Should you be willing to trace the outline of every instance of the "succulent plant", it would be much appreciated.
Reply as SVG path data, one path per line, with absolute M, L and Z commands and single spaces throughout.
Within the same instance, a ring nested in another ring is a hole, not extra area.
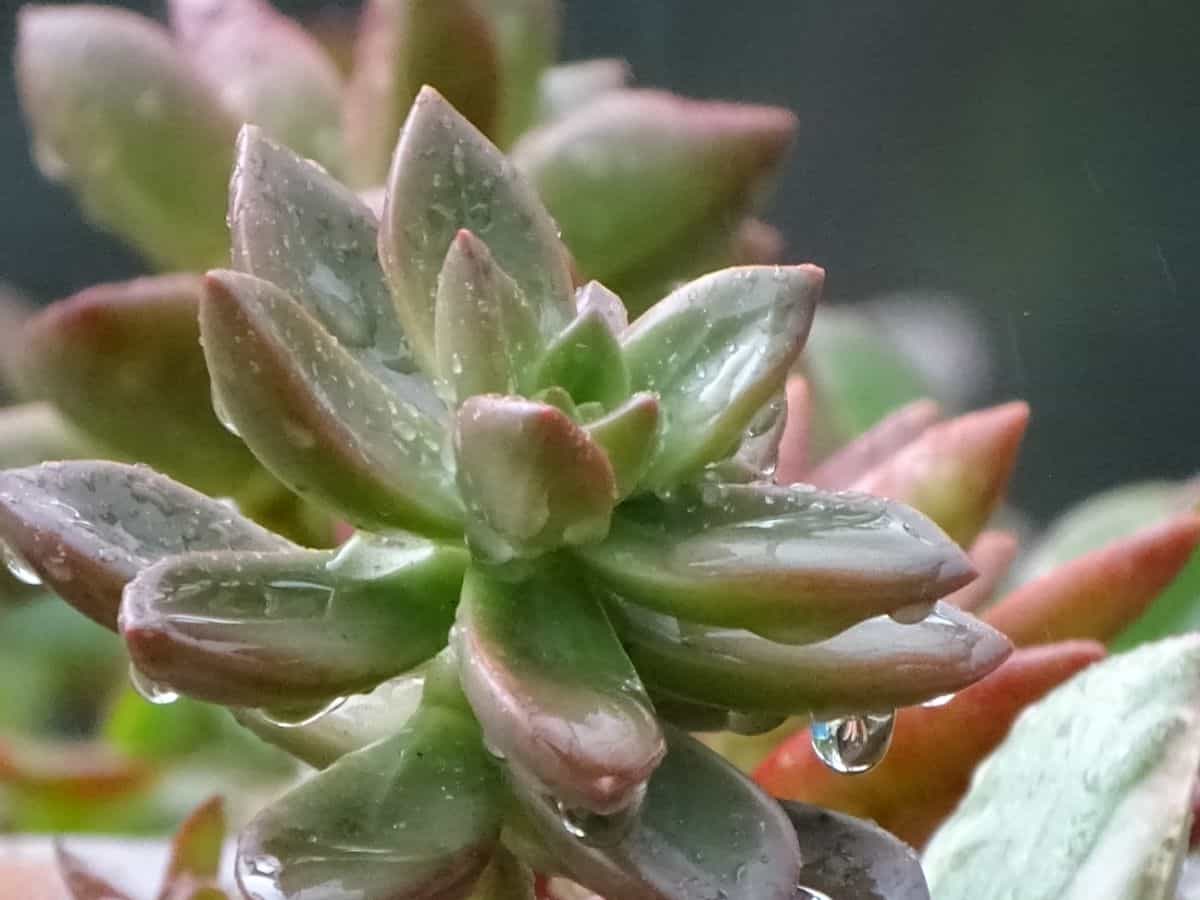
M 233 509 L 142 467 L 95 461 L 51 463 L 0 474 L 0 529 L 12 559 L 93 619 L 122 633 L 143 693 L 162 702 L 180 693 L 234 707 L 243 724 L 323 770 L 259 814 L 242 835 L 238 876 L 249 896 L 465 896 L 477 880 L 522 883 L 526 869 L 560 873 L 611 897 L 793 897 L 802 863 L 795 825 L 767 795 L 680 729 L 703 723 L 753 729 L 808 711 L 828 723 L 827 761 L 848 772 L 870 766 L 886 749 L 894 709 L 961 689 L 1002 663 L 1010 643 L 996 631 L 939 599 L 973 578 L 968 557 L 924 516 L 894 501 L 770 481 L 784 421 L 783 387 L 811 324 L 823 277 L 813 265 L 722 269 L 681 286 L 630 323 L 621 299 L 595 280 L 577 288 L 555 225 L 525 177 L 434 89 L 424 88 L 412 106 L 396 148 L 380 218 L 322 169 L 248 125 L 238 139 L 229 217 L 235 269 L 206 275 L 198 315 L 217 413 L 280 482 L 359 529 L 338 550 L 308 550 L 243 518 Z

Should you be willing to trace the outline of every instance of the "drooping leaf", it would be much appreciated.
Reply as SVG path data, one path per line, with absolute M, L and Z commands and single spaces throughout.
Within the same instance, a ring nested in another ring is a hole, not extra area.
M 497 52 L 500 85 L 496 128 L 497 144 L 506 148 L 531 125 L 538 110 L 541 75 L 556 57 L 560 30 L 560 9 L 557 0 L 484 0 L 480 8 L 492 23 Z
M 210 274 L 199 318 L 215 396 L 248 445 L 271 471 L 300 495 L 317 498 L 355 523 L 385 528 L 412 528 L 433 533 L 453 533 L 460 527 L 458 498 L 440 457 L 445 436 L 444 414 L 430 390 L 410 380 L 401 392 L 398 382 L 387 383 L 355 358 L 307 311 L 271 283 L 229 271 Z
M 804 342 L 821 292 L 823 272 L 814 266 L 791 267 L 746 267 L 713 273 L 678 289 L 631 325 L 623 337 L 623 348 L 633 390 L 655 391 L 660 395 L 663 419 L 660 447 L 645 480 L 649 486 L 669 488 L 696 474 L 707 463 L 729 454 L 758 410 L 780 389 Z
M 534 383 L 538 388 L 557 386 L 566 389 L 576 403 L 597 402 L 610 409 L 626 399 L 630 392 L 630 377 L 622 355 L 622 348 L 603 311 L 599 309 L 588 309 L 583 311 L 550 342 L 533 375 Z
M 1192 635 L 1148 645 L 1089 667 L 1024 714 L 986 764 L 978 769 L 963 803 L 929 842 L 923 861 L 934 895 L 941 900 L 1020 897 L 1032 900 L 1155 898 L 1171 896 L 1186 848 L 1200 759 L 1200 636 Z
M 434 322 L 438 275 L 452 241 L 460 229 L 468 229 L 487 244 L 496 262 L 515 282 L 536 313 L 541 334 L 556 334 L 574 315 L 572 279 L 556 228 L 531 186 L 475 127 L 430 87 L 418 95 L 400 137 L 390 173 L 380 236 L 381 259 L 412 349 L 430 373 L 434 368 Z
M 341 75 L 321 44 L 297 23 L 276 11 L 267 0 L 168 0 L 169 21 L 179 47 L 239 121 L 254 123 L 299 153 L 335 170 L 342 168 L 341 111 L 342 92 Z
M 42 401 L 0 408 L 0 468 L 13 468 L 33 465 L 46 460 L 61 460 L 84 457 L 95 454 L 94 448 L 90 447 L 86 438 L 73 428 L 51 404 Z
M 1010 532 L 997 530 L 982 532 L 970 547 L 969 558 L 979 575 L 975 580 L 946 597 L 946 601 L 970 613 L 988 607 L 1003 582 L 1018 552 L 1018 542 L 1016 536 Z
M 659 406 L 657 397 L 653 393 L 641 392 L 634 395 L 610 413 L 586 424 L 585 429 L 595 443 L 604 449 L 613 470 L 618 495 L 621 499 L 633 493 L 652 458 L 658 442 Z
M 669 500 L 649 496 L 624 504 L 615 516 L 606 541 L 575 550 L 593 572 L 622 597 L 686 620 L 753 630 L 781 640 L 800 642 L 826 638 L 864 619 L 921 603 L 928 604 L 968 582 L 974 573 L 966 556 L 924 517 L 907 507 L 860 494 L 833 494 L 802 486 L 788 487 L 760 483 L 717 485 L 679 491 Z
M 907 446 L 941 419 L 941 410 L 933 400 L 921 399 L 910 403 L 890 414 L 829 457 L 812 470 L 804 473 L 802 480 L 827 489 L 848 489 L 857 481 Z
M 566 830 L 559 811 L 542 794 L 517 780 L 516 788 L 529 822 L 560 873 L 605 896 L 633 900 L 792 900 L 803 858 L 793 829 L 780 806 L 725 761 L 685 733 L 667 727 L 668 753 L 652 778 L 640 812 L 625 835 L 614 841 L 601 834 L 589 835 L 584 829 Z
M 952 693 L 980 680 L 1003 662 L 1012 647 L 996 630 L 946 604 L 937 604 L 932 614 L 916 624 L 901 625 L 885 615 L 865 621 L 823 641 L 798 646 L 773 642 L 743 630 L 694 625 L 629 604 L 617 604 L 613 609 L 614 620 L 627 651 L 649 686 L 688 701 L 726 709 L 829 716 L 854 713 L 884 713 Z
M 25 561 L 43 582 L 84 614 L 114 631 L 122 589 L 137 573 L 158 560 L 186 552 L 237 550 L 272 552 L 292 549 L 293 544 L 238 515 L 229 506 L 200 494 L 146 468 L 99 461 L 57 463 L 0 472 L 0 539 Z
M 185 891 L 202 889 L 207 884 L 218 878 L 226 828 L 226 821 L 223 802 L 219 796 L 214 796 L 194 810 L 182 824 L 172 840 L 171 851 L 159 900 L 173 900 L 182 896 L 191 896 Z
M 632 79 L 632 71 L 626 60 L 602 58 L 558 64 L 547 69 L 542 73 L 538 86 L 537 125 L 545 125 L 563 118 L 602 96 L 608 93 L 627 87 Z
M 961 799 L 976 768 L 1001 741 L 1019 714 L 1055 687 L 1104 656 L 1103 647 L 1091 642 L 1071 642 L 1017 651 L 989 676 L 961 691 L 948 703 L 939 707 L 902 709 L 897 712 L 891 744 L 884 759 L 868 772 L 849 778 L 828 768 L 814 752 L 808 728 L 801 728 L 778 746 L 755 771 L 754 778 L 773 796 L 804 801 L 875 821 L 895 835 L 919 847 Z
M 796 124 L 792 112 L 780 108 L 688 100 L 662 92 L 623 90 L 606 93 L 569 115 L 525 136 L 513 149 L 514 162 L 527 173 L 562 228 L 564 240 L 587 276 L 609 281 L 670 245 L 675 237 L 719 214 L 741 214 L 752 206 L 758 192 L 775 171 L 791 143 Z
M 361 17 L 352 73 L 346 92 L 345 127 L 350 172 L 357 185 L 377 185 L 385 176 L 402 124 L 424 85 L 432 85 L 481 130 L 490 133 L 496 121 L 499 98 L 497 37 L 479 6 L 471 0 L 369 0 Z
M 930 517 L 960 544 L 968 545 L 984 526 L 1003 498 L 1028 421 L 1030 407 L 1022 402 L 1013 402 L 964 415 L 930 427 L 895 454 L 859 478 L 853 485 L 854 489 L 891 498 L 910 504 Z
M 65 182 L 75 191 L 89 219 L 129 240 L 154 263 L 167 268 L 202 269 L 221 262 L 227 254 L 223 196 L 229 173 L 236 125 L 214 95 L 182 59 L 163 28 L 131 12 L 96 6 L 30 6 L 23 8 L 18 21 L 17 69 L 22 105 L 33 134 L 35 157 L 46 176 Z
M 51 401 L 77 425 L 122 457 L 147 463 L 204 491 L 227 492 L 242 485 L 258 467 L 243 443 L 223 428 L 211 409 L 209 376 L 199 342 L 198 310 L 202 279 L 193 275 L 167 275 L 92 287 L 53 305 L 26 323 L 16 366 L 27 395 Z
M 385 577 L 363 579 L 347 573 L 333 552 L 302 551 L 285 554 L 225 553 L 189 554 L 162 561 L 141 573 L 125 590 L 119 621 L 133 663 L 149 678 L 193 697 L 234 706 L 285 707 L 321 706 L 328 701 L 373 686 L 430 658 L 445 644 L 465 560 L 462 549 L 414 539 L 408 545 L 394 544 L 392 568 Z
M 635 804 L 666 749 L 649 700 L 597 599 L 561 564 L 546 575 L 517 583 L 503 582 L 474 567 L 466 575 L 454 639 L 460 663 L 462 684 L 490 745 L 546 786 L 548 791 L 565 804 L 601 815 L 613 814 Z
M 279 286 L 312 313 L 345 347 L 365 362 L 373 361 L 402 373 L 416 368 L 402 332 L 378 258 L 376 217 L 358 197 L 319 167 L 269 138 L 257 127 L 245 126 L 239 136 L 236 163 L 230 186 L 229 216 L 233 267 Z
M 577 545 L 600 540 L 607 532 L 617 494 L 613 470 L 605 453 L 582 428 L 556 407 L 516 397 L 476 396 L 463 403 L 457 415 L 455 438 L 459 485 L 469 512 L 468 535 L 476 551 L 496 561 L 506 561 L 514 556 L 533 556 L 562 544 Z
M 293 900 L 305 896 L 318 896 L 325 900 L 389 900 L 403 896 L 439 898 L 464 897 L 487 864 L 500 833 L 500 772 L 484 751 L 477 726 L 459 711 L 427 704 L 395 735 L 344 757 L 282 797 L 258 815 L 241 834 L 237 868 L 239 884 L 248 895 L 269 900 Z

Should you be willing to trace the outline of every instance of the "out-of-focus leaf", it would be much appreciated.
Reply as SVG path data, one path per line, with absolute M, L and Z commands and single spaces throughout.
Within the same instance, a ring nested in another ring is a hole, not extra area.
M 606 93 L 573 113 L 525 136 L 513 149 L 514 162 L 528 174 L 562 229 L 564 239 L 586 275 L 608 282 L 672 244 L 675 237 L 721 214 L 740 214 L 749 208 L 790 147 L 796 125 L 792 112 L 780 108 L 688 100 L 662 92 L 623 90 Z
M 811 900 L 813 890 L 828 897 L 858 900 L 929 900 L 929 892 L 919 859 L 914 851 L 876 824 L 815 806 L 789 801 L 781 804 L 796 830 L 803 851 L 804 863 L 799 880 L 801 888 L 795 896 L 795 900 Z
M 859 478 L 853 485 L 854 489 L 891 498 L 912 505 L 930 517 L 960 544 L 969 545 L 983 528 L 1003 498 L 1028 421 L 1030 407 L 1022 402 L 1013 402 L 980 411 L 973 412 L 930 427 L 895 454 Z
M 1200 758 L 1200 636 L 1192 635 L 1148 645 L 1090 667 L 1022 715 L 1004 742 L 976 772 L 964 801 L 931 840 L 922 859 L 934 894 L 939 900 L 1008 898 L 1018 894 L 1028 900 L 1113 900 L 1136 897 L 1171 897 L 1187 845 Z
M 168 705 L 150 704 L 131 687 L 121 693 L 109 712 L 103 728 L 103 738 L 120 751 L 136 758 L 159 762 L 177 759 L 205 746 L 220 736 L 222 731 L 221 718 L 229 715 L 220 708 L 184 699 Z
M 444 646 L 465 561 L 463 550 L 414 539 L 407 548 L 396 543 L 392 568 L 384 577 L 362 579 L 346 574 L 333 552 L 301 551 L 284 554 L 228 553 L 188 554 L 163 561 L 143 571 L 124 591 L 119 624 L 133 663 L 149 678 L 193 697 L 234 706 L 293 707 L 322 703 L 375 685 L 430 658 Z
M 385 175 L 401 126 L 424 85 L 432 85 L 481 130 L 490 133 L 495 123 L 500 96 L 498 48 L 492 26 L 474 0 L 368 0 L 361 17 L 352 75 L 346 89 L 345 129 L 350 172 L 357 184 L 367 186 L 379 183 Z
M 535 880 L 533 872 L 501 845 L 496 851 L 466 900 L 536 900 L 534 888 Z
M 230 168 L 236 124 L 209 89 L 186 64 L 163 28 L 132 12 L 97 6 L 25 6 L 18 21 L 17 74 L 24 112 L 33 133 L 36 161 L 47 176 L 67 183 L 76 193 L 89 218 L 128 239 L 158 266 L 201 270 L 222 261 L 227 253 L 223 198 Z
M 390 172 L 380 238 L 381 259 L 409 340 L 426 371 L 434 372 L 434 322 L 438 275 L 452 241 L 460 229 L 468 229 L 487 244 L 498 266 L 514 280 L 536 314 L 542 334 L 555 334 L 575 315 L 572 279 L 556 228 L 532 187 L 479 131 L 432 88 L 424 88 L 418 96 L 402 132 Z
M 562 544 L 575 545 L 597 541 L 606 535 L 617 495 L 613 470 L 605 453 L 580 426 L 555 407 L 515 397 L 476 396 L 460 406 L 455 429 L 455 449 L 458 462 L 458 481 L 469 512 L 468 535 L 476 551 L 495 561 L 506 561 L 514 556 L 533 556 Z
M 565 117 L 605 94 L 627 87 L 632 79 L 632 71 L 626 60 L 603 58 L 559 64 L 551 67 L 542 73 L 538 86 L 538 96 L 536 122 L 540 125 L 545 125 Z
M 883 713 L 958 691 L 986 676 L 1004 661 L 1012 646 L 993 628 L 943 603 L 935 607 L 934 613 L 914 625 L 902 625 L 885 616 L 870 619 L 823 641 L 799 646 L 776 643 L 742 630 L 691 625 L 626 603 L 614 607 L 614 619 L 630 657 L 652 689 L 662 689 L 679 698 L 724 709 L 767 711 L 783 715 L 811 713 L 826 716 L 857 713 Z
M 775 480 L 782 484 L 802 483 L 809 469 L 809 438 L 812 422 L 812 399 L 807 380 L 800 376 L 792 375 L 786 380 L 785 395 L 787 408 L 786 421 L 780 441 L 775 476 Z
M 275 10 L 267 0 L 168 0 L 169 21 L 181 49 L 237 119 L 262 126 L 265 131 L 303 155 L 338 171 L 342 167 L 341 120 L 342 83 L 339 72 L 321 45 L 298 24 Z
M 12 468 L 32 465 L 49 460 L 60 460 L 83 457 L 94 454 L 94 449 L 89 447 L 86 438 L 75 430 L 51 404 L 36 402 L 0 408 L 0 468 Z
M 258 467 L 243 443 L 223 428 L 211 409 L 209 376 L 199 342 L 198 310 L 202 279 L 193 275 L 167 275 L 92 287 L 54 305 L 27 322 L 16 367 L 27 395 L 52 401 L 71 421 L 123 457 L 147 463 L 206 492 L 227 492 L 242 485 Z
M 781 387 L 807 336 L 823 282 L 823 271 L 814 266 L 752 267 L 722 270 L 683 286 L 632 324 L 621 340 L 633 390 L 656 391 L 661 397 L 662 423 L 660 446 L 645 479 L 647 486 L 669 488 L 698 473 L 704 465 L 731 453 L 754 415 Z
M 224 805 L 220 797 L 214 796 L 192 812 L 182 824 L 172 840 L 171 851 L 159 900 L 172 900 L 179 897 L 190 896 L 187 891 L 201 889 L 218 878 L 226 828 Z
M 1009 593 L 987 611 L 986 619 L 1020 645 L 1048 643 L 1061 640 L 1085 638 L 1107 642 L 1129 628 L 1182 571 L 1200 540 L 1200 518 L 1189 514 L 1145 529 L 1075 559 Z
M 589 835 L 583 827 L 569 833 L 553 803 L 519 780 L 516 785 L 530 827 L 535 830 L 560 873 L 606 896 L 628 900 L 692 900 L 721 897 L 725 900 L 792 900 L 803 860 L 794 829 L 779 806 L 724 760 L 684 733 L 667 728 L 668 753 L 652 778 L 641 810 L 624 836 Z
M 576 403 L 597 402 L 608 408 L 616 406 L 628 397 L 630 390 L 630 376 L 622 355 L 622 349 L 603 312 L 597 308 L 581 312 L 568 326 L 551 341 L 537 367 L 533 382 L 539 388 L 557 386 L 566 389 Z
M 831 489 L 846 489 L 918 438 L 941 418 L 941 410 L 933 400 L 921 399 L 908 404 L 890 414 L 829 457 L 816 467 L 803 475 L 803 480 L 816 486 Z
M 985 531 L 979 535 L 971 546 L 968 556 L 979 575 L 975 580 L 946 597 L 946 601 L 970 613 L 987 607 L 1005 578 L 1017 554 L 1018 542 L 1014 534 L 1006 531 Z
M 128 895 L 116 888 L 101 876 L 93 872 L 86 862 L 66 849 L 60 842 L 54 846 L 59 873 L 69 893 L 71 900 L 129 900 Z
M 659 407 L 658 398 L 652 393 L 640 391 L 610 413 L 586 424 L 585 429 L 595 443 L 602 447 L 613 469 L 618 496 L 624 498 L 634 491 L 651 460 L 658 440 Z
M 485 0 L 480 7 L 493 25 L 499 68 L 500 89 L 498 99 L 497 144 L 507 147 L 531 125 L 537 112 L 540 98 L 539 89 L 543 72 L 554 60 L 558 49 L 561 15 L 558 0 Z
M 576 549 L 591 570 L 621 596 L 688 621 L 750 629 L 780 640 L 802 642 L 826 638 L 862 620 L 918 603 L 928 604 L 970 580 L 974 572 L 966 556 L 926 518 L 902 505 L 859 494 L 833 494 L 806 487 L 762 484 L 705 484 L 702 489 L 681 489 L 669 500 L 649 496 L 625 503 L 614 517 L 611 532 L 605 542 Z
M 991 675 L 959 692 L 949 703 L 939 707 L 898 710 L 890 748 L 882 761 L 868 772 L 850 778 L 830 770 L 814 752 L 808 728 L 802 728 L 779 746 L 755 771 L 755 779 L 773 796 L 804 801 L 872 820 L 904 840 L 920 847 L 961 798 L 976 767 L 1001 741 L 1015 719 L 1026 707 L 1075 674 L 1103 657 L 1103 647 L 1091 642 L 1072 642 L 1017 651 Z
M 248 895 L 266 898 L 296 898 L 307 894 L 332 900 L 390 900 L 397 897 L 465 897 L 488 861 L 500 833 L 500 772 L 485 751 L 476 725 L 463 713 L 428 703 L 395 735 L 345 757 L 283 796 L 256 817 L 242 833 L 237 868 L 239 884 Z
M 606 816 L 636 805 L 648 779 L 666 750 L 651 704 L 603 609 L 582 584 L 560 567 L 547 576 L 516 583 L 503 582 L 473 568 L 465 579 L 454 640 L 460 664 L 463 688 L 491 746 L 547 787 L 547 792 L 569 806 Z
M 0 538 L 45 584 L 86 615 L 114 631 L 121 591 L 138 572 L 160 559 L 186 552 L 225 550 L 278 551 L 293 548 L 289 542 L 243 518 L 225 504 L 208 498 L 145 468 L 100 461 L 56 463 L 0 472 Z
M 199 320 L 216 399 L 248 445 L 271 471 L 300 495 L 314 497 L 356 524 L 386 529 L 400 527 L 435 533 L 455 533 L 461 526 L 459 501 L 440 457 L 445 436 L 444 415 L 429 392 L 400 392 L 348 352 L 316 319 L 281 290 L 267 282 L 233 272 L 209 274 Z

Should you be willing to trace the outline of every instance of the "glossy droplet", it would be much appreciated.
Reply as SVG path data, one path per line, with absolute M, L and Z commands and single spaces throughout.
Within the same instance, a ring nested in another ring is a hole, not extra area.
M 279 884 L 279 874 L 282 867 L 280 862 L 275 856 L 261 855 L 248 858 L 239 856 L 237 862 L 237 881 L 245 896 L 261 900 L 283 900 L 284 896 Z
M 259 711 L 264 719 L 276 726 L 282 728 L 298 728 L 311 725 L 340 708 L 346 701 L 346 697 L 338 697 L 326 703 L 315 706 L 308 706 L 270 709 L 263 709 Z
M 611 847 L 621 842 L 630 832 L 637 821 L 640 813 L 641 803 L 640 799 L 624 809 L 610 815 L 599 815 L 584 809 L 572 808 L 560 801 L 554 803 L 563 828 L 568 834 L 589 845 L 597 847 Z
M 837 900 L 826 893 L 803 885 L 798 885 L 792 900 Z
M 818 757 L 831 769 L 842 774 L 856 774 L 868 771 L 883 759 L 890 744 L 894 726 L 894 713 L 881 715 L 871 714 L 856 715 L 822 720 L 814 719 L 810 727 L 811 743 Z
M 938 708 L 944 706 L 952 701 L 957 696 L 953 693 L 948 693 L 933 698 L 920 704 L 921 708 Z
M 917 624 L 925 620 L 934 610 L 934 602 L 918 602 L 893 610 L 889 615 L 897 624 L 910 625 Z
M 232 435 L 240 438 L 241 436 L 219 393 L 214 386 L 211 392 L 211 401 L 214 413 L 221 425 Z
M 41 578 L 26 559 L 14 548 L 5 542 L 0 541 L 0 560 L 9 573 L 17 580 L 27 585 L 36 586 L 41 584 Z
M 179 699 L 179 694 L 164 684 L 152 680 L 131 664 L 129 670 L 129 679 L 132 686 L 139 695 L 149 702 L 156 705 L 165 705 L 173 703 Z

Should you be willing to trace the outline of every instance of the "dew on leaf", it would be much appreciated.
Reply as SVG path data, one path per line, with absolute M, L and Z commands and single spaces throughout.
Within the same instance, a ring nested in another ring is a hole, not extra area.
M 894 727 L 894 713 L 881 714 L 864 714 L 825 719 L 814 719 L 810 727 L 811 743 L 815 752 L 824 764 L 834 771 L 844 774 L 858 774 L 870 770 L 884 758 L 890 743 Z

